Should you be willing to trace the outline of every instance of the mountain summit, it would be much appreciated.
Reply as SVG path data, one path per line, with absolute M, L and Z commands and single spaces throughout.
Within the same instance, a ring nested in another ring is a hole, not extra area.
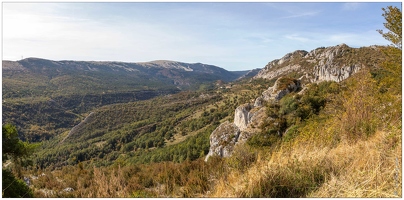
M 254 78 L 258 78 L 271 79 L 282 76 L 290 76 L 294 78 L 300 79 L 305 82 L 310 82 L 333 81 L 339 82 L 344 80 L 364 67 L 377 67 L 384 58 L 384 56 L 381 50 L 383 47 L 374 46 L 357 48 L 352 48 L 345 44 L 340 44 L 340 45 L 328 47 L 320 47 L 310 51 L 298 50 L 287 54 L 283 57 L 272 61 L 267 64 Z
M 197 88 L 202 84 L 207 84 L 219 80 L 226 81 L 226 82 L 235 80 L 240 77 L 240 74 L 228 71 L 217 66 L 198 63 L 185 63 L 173 61 L 160 60 L 151 62 L 133 63 L 105 61 L 106 62 L 92 61 L 67 61 L 69 60 L 56 61 L 37 58 L 27 58 L 19 61 L 3 61 L 3 97 L 13 97 L 42 96 L 45 94 L 62 95 L 71 94 L 106 93 L 150 89 L 157 90 L 170 88 L 183 90 Z
M 385 55 L 381 52 L 384 47 L 370 46 L 372 47 L 352 48 L 344 44 L 330 47 L 320 47 L 309 52 L 302 50 L 298 50 L 287 54 L 283 57 L 270 62 L 252 79 L 267 79 L 275 81 L 273 86 L 271 86 L 252 102 L 241 105 L 235 109 L 234 123 L 226 122 L 222 123 L 210 136 L 210 152 L 205 158 L 206 162 L 211 155 L 218 155 L 222 157 L 228 157 L 232 155 L 233 150 L 237 145 L 242 144 L 250 138 L 263 131 L 256 127 L 262 127 L 266 120 L 271 117 L 266 115 L 266 109 L 265 105 L 269 103 L 278 103 L 286 94 L 299 92 L 301 96 L 309 83 L 318 83 L 328 81 L 340 82 L 350 77 L 354 74 L 365 68 L 372 70 L 379 68 L 382 61 L 385 60 Z M 270 123 L 275 127 L 280 123 L 273 119 Z M 284 134 L 287 130 L 277 130 L 278 135 Z

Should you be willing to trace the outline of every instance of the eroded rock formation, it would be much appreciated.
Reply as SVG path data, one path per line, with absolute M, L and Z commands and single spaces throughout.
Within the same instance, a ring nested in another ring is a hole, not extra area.
M 277 80 L 274 85 L 263 92 L 261 96 L 256 99 L 254 104 L 247 103 L 239 106 L 235 110 L 234 122 L 232 123 L 227 121 L 218 126 L 212 133 L 210 137 L 210 149 L 208 154 L 205 159 L 206 162 L 210 156 L 215 155 L 226 157 L 230 156 L 235 146 L 243 143 L 250 137 L 259 131 L 258 128 L 266 117 L 265 108 L 263 105 L 268 101 L 278 101 L 285 95 L 291 92 L 297 92 L 300 88 L 300 82 L 295 79 L 286 78 L 282 77 Z
M 262 95 L 256 98 L 254 104 L 243 104 L 236 108 L 235 115 L 233 123 L 227 122 L 220 125 L 211 135 L 210 151 L 205 160 L 215 154 L 224 157 L 230 156 L 235 146 L 244 143 L 248 138 L 261 131 L 257 128 L 265 121 L 272 121 L 266 114 L 265 106 L 266 102 L 278 101 L 286 95 L 293 92 L 297 92 L 302 93 L 305 89 L 304 85 L 310 83 L 315 83 L 325 81 L 331 81 L 340 82 L 348 78 L 363 68 L 377 65 L 383 58 L 380 48 L 376 46 L 360 48 L 352 48 L 344 44 L 335 46 L 318 48 L 309 52 L 301 50 L 286 54 L 283 58 L 270 61 L 254 78 L 277 79 L 274 85 L 262 93 Z M 296 79 L 289 77 L 300 77 Z
M 340 44 L 340 45 L 328 47 L 320 47 L 309 52 L 302 50 L 298 50 L 292 53 L 289 53 L 280 59 L 274 60 L 268 63 L 254 78 L 259 78 L 270 79 L 288 75 L 289 74 L 293 73 L 306 82 L 311 82 L 332 81 L 341 82 L 360 70 L 367 64 L 366 60 L 369 60 L 373 57 L 381 57 L 381 51 L 376 47 L 352 48 L 344 44 Z M 367 55 L 370 58 L 366 58 Z

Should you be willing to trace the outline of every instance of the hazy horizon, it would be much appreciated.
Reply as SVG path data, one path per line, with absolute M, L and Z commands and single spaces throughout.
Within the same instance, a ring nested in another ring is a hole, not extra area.
M 168 60 L 189 63 L 202 63 L 218 66 L 230 71 L 236 71 L 262 68 L 269 62 L 295 50 L 310 50 L 323 46 L 333 46 L 344 43 L 352 47 L 390 44 L 375 30 L 383 28 L 382 8 L 392 5 L 401 8 L 401 2 L 339 3 L 246 3 L 242 2 L 230 3 L 144 3 L 133 2 L 129 3 L 3 3 L 3 40 L 2 59 L 15 61 L 23 58 L 34 57 L 52 60 L 143 62 L 158 60 Z

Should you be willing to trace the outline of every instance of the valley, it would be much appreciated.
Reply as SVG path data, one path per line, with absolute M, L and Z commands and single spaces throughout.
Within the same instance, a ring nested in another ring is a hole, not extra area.
M 25 161 L 33 163 L 22 168 L 22 176 L 29 180 L 35 197 L 328 197 L 356 197 L 352 192 L 362 192 L 360 197 L 386 197 L 401 196 L 401 192 L 394 184 L 402 184 L 398 176 L 401 160 L 401 77 L 396 69 L 401 57 L 396 48 L 381 46 L 354 48 L 343 44 L 306 51 L 295 51 L 269 63 L 261 71 L 231 72 L 210 65 L 160 61 L 136 64 L 105 62 L 54 61 L 34 59 L 3 63 L 3 124 L 10 123 L 16 125 L 20 139 L 38 145 L 32 157 Z M 355 179 L 360 180 L 368 188 L 373 188 L 373 182 L 379 182 L 379 186 L 368 192 L 352 189 L 356 184 Z M 362 159 L 361 149 L 369 148 L 365 156 L 373 158 L 367 161 Z M 376 173 L 381 175 L 367 179 L 368 173 Z M 337 192 L 333 184 L 338 184 L 343 188 Z M 42 82 L 34 78 L 42 77 Z
M 402 198 L 402 4 L 395 2 L 252 2 L 153 2 L 49 2 L 3 2 L 2 7 L 3 46 L 2 63 L 2 198 Z

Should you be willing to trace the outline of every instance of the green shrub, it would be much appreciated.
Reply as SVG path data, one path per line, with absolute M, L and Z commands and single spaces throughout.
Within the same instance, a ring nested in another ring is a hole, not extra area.
M 255 162 L 257 158 L 257 153 L 247 146 L 239 146 L 235 148 L 232 154 L 233 155 L 226 159 L 226 164 L 231 168 L 238 169 L 236 170 L 243 171 L 248 168 L 251 164 Z
M 33 197 L 33 193 L 31 189 L 21 180 L 16 178 L 11 172 L 11 171 L 3 169 L 2 172 L 2 197 L 5 198 L 26 198 Z
M 255 135 L 251 137 L 247 140 L 247 144 L 254 147 L 272 146 L 280 141 L 280 137 L 276 135 L 277 131 L 273 129 L 271 129 L 267 132 L 269 133 L 260 133 Z
M 299 131 L 298 132 L 299 127 L 298 125 L 294 125 L 290 127 L 283 136 L 282 140 L 286 142 L 292 140 L 294 138 L 298 135 Z
M 313 163 L 308 160 L 304 162 L 295 160 L 285 165 L 272 166 L 271 171 L 267 172 L 267 176 L 261 176 L 259 181 L 255 181 L 248 189 L 242 191 L 238 196 L 244 198 L 249 197 L 260 198 L 264 197 L 269 198 L 292 198 L 305 197 L 312 191 L 316 190 L 321 184 L 325 182 L 327 175 L 333 170 L 325 160 L 319 163 Z
M 285 115 L 290 113 L 294 111 L 298 108 L 298 103 L 294 97 L 290 94 L 288 94 L 281 99 L 279 103 L 280 105 L 280 111 L 279 109 L 280 114 Z

